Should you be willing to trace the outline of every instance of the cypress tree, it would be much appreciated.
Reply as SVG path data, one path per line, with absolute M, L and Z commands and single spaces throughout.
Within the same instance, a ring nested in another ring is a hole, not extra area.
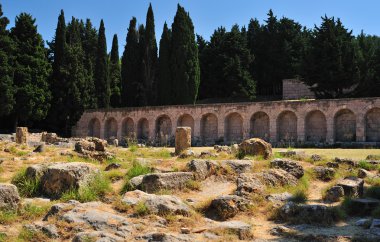
M 171 39 L 171 31 L 168 27 L 166 22 L 165 22 L 160 42 L 159 56 L 158 65 L 157 91 L 157 105 L 168 105 L 173 103 L 172 81 L 171 74 L 170 61 Z
M 5 116 L 10 114 L 15 104 L 14 96 L 13 79 L 12 81 L 13 74 L 11 58 L 13 45 L 12 40 L 9 36 L 9 32 L 5 29 L 9 23 L 9 20 L 5 17 L 3 17 L 2 7 L 0 3 L 0 94 L 1 92 L 0 99 L 0 116 Z
M 195 103 L 198 95 L 198 90 L 200 82 L 200 71 L 198 55 L 198 49 L 196 44 L 193 23 L 185 9 L 178 4 L 177 10 L 172 27 L 172 35 L 171 56 L 170 60 L 172 73 L 174 92 L 173 97 L 177 104 L 186 104 Z
M 105 29 L 103 19 L 101 21 L 98 33 L 97 55 L 96 59 L 95 74 L 94 81 L 95 79 L 95 85 L 96 93 L 98 101 L 98 108 L 108 108 L 110 103 L 110 84 L 108 78 L 108 64 L 107 49 L 106 42 Z
M 16 104 L 14 109 L 15 119 L 15 125 L 17 125 L 19 121 L 26 125 L 28 121 L 35 120 L 40 120 L 45 118 L 50 106 L 51 93 L 50 92 L 48 82 L 48 77 L 50 74 L 50 65 L 47 58 L 47 52 L 44 47 L 42 36 L 37 31 L 37 27 L 35 24 L 35 20 L 30 14 L 22 13 L 16 17 L 15 26 L 11 30 L 11 35 L 15 43 L 15 60 L 14 83 L 16 92 L 15 95 Z
M 110 55 L 109 68 L 109 76 L 111 93 L 110 102 L 112 107 L 119 107 L 121 102 L 121 71 L 118 46 L 118 39 L 116 33 L 113 37 L 112 47 Z
M 137 88 L 140 77 L 140 53 L 138 39 L 138 32 L 136 28 L 136 19 L 134 16 L 130 21 L 128 32 L 126 39 L 126 43 L 122 58 L 122 65 L 121 69 L 122 79 L 122 106 L 137 106 Z
M 142 51 L 142 78 L 145 90 L 144 95 L 148 105 L 154 105 L 156 101 L 156 92 L 154 92 L 156 85 L 155 81 L 157 65 L 157 46 L 155 32 L 154 16 L 152 6 L 150 3 L 147 13 L 146 20 L 146 25 L 144 33 L 144 41 L 139 43 L 143 46 Z

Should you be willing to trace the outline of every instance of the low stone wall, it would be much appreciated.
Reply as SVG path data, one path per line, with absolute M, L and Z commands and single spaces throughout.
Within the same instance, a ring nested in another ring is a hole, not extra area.
M 73 127 L 73 135 L 78 137 L 93 136 L 107 139 L 113 137 L 121 140 L 125 137 L 136 138 L 140 140 L 158 140 L 162 143 L 168 142 L 174 137 L 176 126 L 187 126 L 192 128 L 193 144 L 202 145 L 211 145 L 217 143 L 237 143 L 246 138 L 257 137 L 265 139 L 273 144 L 310 143 L 331 144 L 339 142 L 380 142 L 380 98 L 362 98 L 360 99 L 308 100 L 300 101 L 282 101 L 196 105 L 168 106 L 132 108 L 102 109 L 85 111 L 75 127 Z

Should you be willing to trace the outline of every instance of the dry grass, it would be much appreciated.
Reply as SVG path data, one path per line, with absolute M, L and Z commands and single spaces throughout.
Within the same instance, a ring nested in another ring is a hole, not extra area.
M 300 151 L 304 151 L 307 156 L 311 156 L 313 154 L 317 154 L 327 159 L 334 159 L 335 157 L 344 158 L 348 158 L 356 160 L 362 160 L 366 158 L 368 154 L 376 155 L 380 155 L 380 149 L 294 149 L 292 150 Z M 284 149 L 280 148 L 275 148 L 274 147 L 273 152 L 277 152 Z

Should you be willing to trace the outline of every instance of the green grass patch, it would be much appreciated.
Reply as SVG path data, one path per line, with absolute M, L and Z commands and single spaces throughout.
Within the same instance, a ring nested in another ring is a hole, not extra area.
M 380 177 L 368 177 L 370 178 L 365 178 L 365 182 L 372 186 L 376 187 L 380 187 Z
M 188 180 L 185 184 L 185 186 L 186 188 L 191 190 L 200 191 L 201 189 L 201 183 L 199 181 L 193 180 Z
M 374 170 L 375 170 L 379 167 L 378 166 L 370 163 L 366 161 L 363 160 L 358 163 L 359 168 L 360 168 L 371 171 Z
M 33 197 L 39 195 L 40 191 L 40 180 L 38 179 L 31 179 L 27 177 L 26 172 L 26 168 L 22 168 L 19 172 L 18 171 L 12 179 L 11 183 L 17 186 L 19 192 L 21 196 L 26 197 Z
M 17 211 L 9 209 L 3 209 L 1 210 L 0 211 L 0 224 L 4 225 L 9 224 L 10 224 L 16 221 L 18 217 L 17 212 Z
M 118 170 L 111 170 L 109 171 L 105 171 L 104 174 L 107 179 L 111 181 L 114 181 L 119 180 L 123 178 L 124 178 L 125 174 L 122 171 Z
M 25 228 L 24 229 L 23 227 L 18 236 L 17 241 L 26 241 L 24 242 L 31 241 L 50 241 L 50 240 L 45 234 L 40 231 L 32 231 Z
M 302 190 L 299 190 L 293 193 L 291 198 L 289 200 L 296 203 L 306 203 L 307 199 L 308 199 L 307 196 L 306 192 Z
M 63 201 L 73 200 L 77 200 L 81 202 L 87 202 L 99 200 L 103 197 L 106 193 L 111 191 L 110 181 L 107 179 L 103 173 L 96 173 L 93 177 L 88 183 L 87 185 L 83 185 L 78 189 L 71 189 L 67 191 L 62 194 L 61 199 Z
M 9 241 L 8 238 L 8 236 L 4 233 L 0 232 L 0 242 L 4 242 Z
M 365 196 L 377 199 L 380 199 L 380 186 L 374 186 L 370 187 L 366 190 L 365 195 Z
M 148 215 L 150 212 L 148 208 L 147 207 L 144 202 L 140 202 L 135 205 L 134 209 L 137 215 L 142 216 Z

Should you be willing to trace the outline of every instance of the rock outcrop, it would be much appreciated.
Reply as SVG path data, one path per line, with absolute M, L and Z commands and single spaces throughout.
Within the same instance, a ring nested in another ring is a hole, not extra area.
M 233 217 L 240 211 L 245 211 L 249 205 L 249 200 L 246 199 L 242 197 L 234 195 L 223 195 L 225 196 L 220 196 L 212 200 L 211 204 L 208 210 L 208 214 L 216 215 L 216 219 L 225 220 L 226 220 Z
M 253 139 L 244 140 L 241 144 L 240 142 L 238 151 L 242 153 L 244 155 L 261 156 L 265 159 L 267 159 L 272 156 L 272 148 L 271 144 L 261 139 L 257 138 L 251 138 Z
M 142 180 L 141 185 L 140 185 L 143 190 L 149 193 L 152 193 L 157 192 L 164 189 L 180 189 L 185 188 L 186 185 L 189 181 L 194 179 L 193 173 L 189 172 L 170 172 L 166 173 L 153 173 L 145 175 Z
M 290 173 L 292 175 L 298 179 L 302 177 L 304 174 L 304 170 L 302 166 L 297 162 L 289 159 L 285 159 L 279 158 L 281 159 L 274 159 L 270 164 L 272 168 L 278 168 Z
M 0 209 L 9 209 L 16 210 L 18 207 L 20 203 L 20 198 L 17 187 L 15 185 L 9 184 L 0 183 Z

